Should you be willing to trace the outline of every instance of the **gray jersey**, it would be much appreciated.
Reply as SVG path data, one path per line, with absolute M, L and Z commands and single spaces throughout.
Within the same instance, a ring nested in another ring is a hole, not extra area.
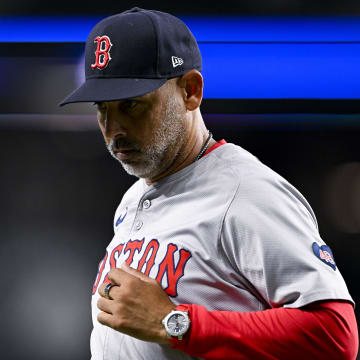
M 331 251 L 320 237 L 315 216 L 310 206 L 302 195 L 288 182 L 241 147 L 229 143 L 219 147 L 198 161 L 150 186 L 141 178 L 126 192 L 116 212 L 114 220 L 114 236 L 100 265 L 93 292 L 92 309 L 94 328 L 91 337 L 92 360 L 143 359 L 151 360 L 174 359 L 191 359 L 191 357 L 168 346 L 141 341 L 122 334 L 98 323 L 97 288 L 104 280 L 111 267 L 119 266 L 124 261 L 151 277 L 157 279 L 175 304 L 200 304 L 211 310 L 225 310 L 243 312 L 257 311 L 280 306 L 296 308 L 318 300 L 333 299 L 344 299 L 352 301 L 344 281 L 333 259 Z

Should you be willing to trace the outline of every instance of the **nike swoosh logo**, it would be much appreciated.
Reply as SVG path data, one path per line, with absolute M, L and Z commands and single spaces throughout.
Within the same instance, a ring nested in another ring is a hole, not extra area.
M 120 225 L 124 220 L 127 214 L 127 209 L 126 207 L 126 211 L 124 215 L 122 216 L 120 215 L 116 222 L 116 226 Z

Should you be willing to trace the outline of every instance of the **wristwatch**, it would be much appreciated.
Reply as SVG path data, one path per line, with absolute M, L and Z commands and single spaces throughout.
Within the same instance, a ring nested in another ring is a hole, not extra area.
M 166 331 L 169 338 L 173 337 L 177 337 L 180 340 L 182 340 L 184 335 L 188 330 L 190 326 L 190 320 L 187 311 L 172 310 L 162 321 Z

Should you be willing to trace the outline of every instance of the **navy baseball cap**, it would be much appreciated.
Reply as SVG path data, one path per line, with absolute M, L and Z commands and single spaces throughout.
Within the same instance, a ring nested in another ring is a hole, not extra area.
M 178 18 L 170 14 L 154 10 L 150 10 L 134 7 L 134 8 L 106 18 L 95 25 L 88 37 L 85 48 L 85 73 L 86 81 L 59 104 L 61 106 L 69 103 L 88 102 L 112 101 L 141 96 L 153 91 L 162 86 L 168 79 L 180 76 L 192 69 L 202 70 L 202 59 L 196 40 L 187 26 Z

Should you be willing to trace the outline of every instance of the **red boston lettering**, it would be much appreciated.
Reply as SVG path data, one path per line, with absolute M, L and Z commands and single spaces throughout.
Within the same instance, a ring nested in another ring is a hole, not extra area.
M 113 46 L 108 36 L 104 35 L 105 36 L 97 36 L 94 40 L 97 44 L 97 48 L 95 52 L 95 63 L 91 65 L 92 70 L 93 69 L 97 68 L 101 70 L 102 69 L 106 67 L 111 59 L 110 52 L 111 47 Z
M 159 243 L 156 239 L 152 239 L 148 244 L 141 259 L 140 260 L 137 269 L 142 272 L 142 269 L 146 261 L 146 268 L 144 274 L 148 276 L 154 264 L 155 258 L 159 247 Z M 148 260 L 147 259 L 148 255 L 151 250 L 152 250 L 151 254 Z
M 110 263 L 110 270 L 116 267 L 116 263 L 118 258 L 120 257 L 124 244 L 122 243 L 117 246 L 112 250 L 109 261 Z M 107 274 L 104 280 L 104 283 L 110 282 L 108 278 L 108 276 Z
M 119 260 L 121 256 L 123 261 L 125 260 L 128 265 L 132 264 L 136 253 L 140 253 L 141 257 L 138 263 L 137 269 L 149 277 L 151 270 L 155 264 L 156 259 L 160 245 L 159 241 L 157 239 L 153 239 L 144 247 L 145 238 L 139 240 L 129 240 L 126 244 L 122 243 L 116 246 L 111 252 L 112 253 L 106 252 L 104 259 L 99 263 L 98 272 L 94 284 L 92 294 L 95 294 L 101 279 L 105 266 L 106 268 L 108 263 L 110 270 L 119 266 Z M 192 255 L 190 251 L 183 249 L 178 249 L 177 245 L 171 243 L 167 245 L 166 254 L 159 265 L 156 279 L 161 285 L 164 279 L 164 286 L 167 285 L 164 289 L 168 295 L 174 297 L 178 295 L 177 288 L 178 282 L 184 275 L 185 265 Z M 110 282 L 107 273 L 102 282 L 106 283 Z M 124 254 L 128 253 L 127 259 Z
M 100 262 L 98 268 L 97 276 L 96 277 L 95 281 L 93 285 L 92 295 L 94 295 L 95 294 L 99 283 L 102 276 L 103 271 L 105 266 L 108 255 L 107 251 L 104 257 Z
M 173 297 L 177 296 L 177 284 L 179 280 L 184 274 L 184 270 L 186 262 L 192 257 L 191 253 L 183 248 L 179 252 L 179 260 L 177 265 L 175 268 L 174 259 L 174 254 L 178 249 L 176 245 L 172 243 L 168 244 L 167 252 L 164 259 L 159 266 L 159 271 L 156 280 L 161 284 L 164 275 L 166 274 L 168 286 L 165 290 L 167 294 Z
M 124 251 L 124 254 L 129 251 L 130 252 L 126 262 L 129 265 L 131 265 L 135 252 L 136 251 L 140 252 L 142 248 L 144 242 L 144 238 L 141 240 L 129 240 Z

